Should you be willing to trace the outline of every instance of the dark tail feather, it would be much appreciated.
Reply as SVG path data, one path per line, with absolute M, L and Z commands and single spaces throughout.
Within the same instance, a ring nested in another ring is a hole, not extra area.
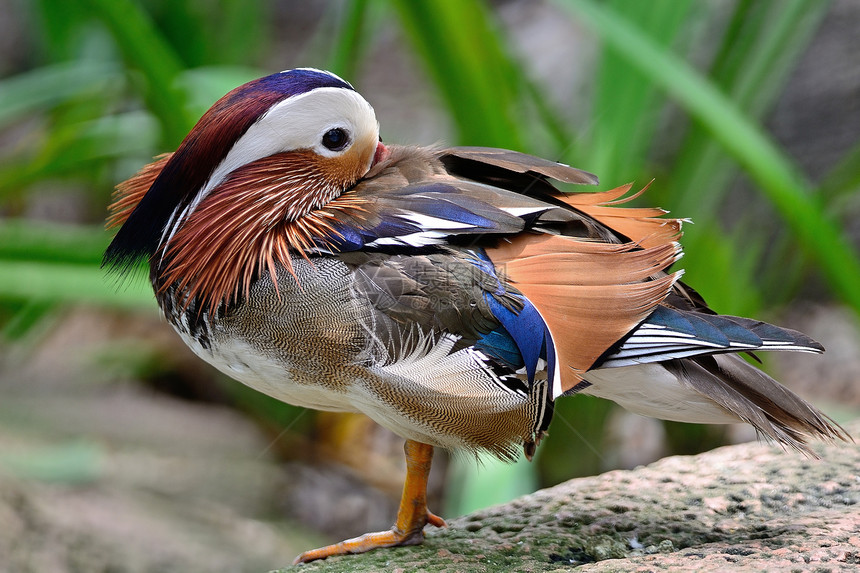
M 807 444 L 810 438 L 831 441 L 838 439 L 851 442 L 851 438 L 841 427 L 815 408 L 766 374 L 732 353 L 665 362 L 665 366 L 692 387 L 741 419 L 755 427 L 759 433 L 785 446 L 798 450 L 811 457 L 817 457 Z
M 820 353 L 824 350 L 821 344 L 801 332 L 747 318 L 690 311 L 684 311 L 659 305 L 645 321 L 626 338 L 605 353 L 600 362 L 601 367 L 615 367 L 722 353 L 747 352 L 755 358 L 754 351 L 796 351 Z

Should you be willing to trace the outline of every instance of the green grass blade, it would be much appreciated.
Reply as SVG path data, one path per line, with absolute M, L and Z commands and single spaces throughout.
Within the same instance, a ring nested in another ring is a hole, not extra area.
M 791 68 L 802 48 L 806 46 L 827 10 L 828 2 L 809 3 L 805 0 L 793 0 L 784 2 L 745 2 L 739 4 L 722 46 L 715 60 L 712 76 L 717 85 L 748 118 L 758 119 L 773 104 Z M 687 135 L 673 166 L 672 177 L 669 182 L 670 203 L 680 212 L 695 219 L 713 212 L 726 193 L 730 179 L 735 173 L 734 165 L 724 151 L 702 126 L 695 122 Z
M 842 157 L 835 167 L 825 176 L 820 185 L 820 192 L 827 200 L 829 204 L 842 202 L 850 195 L 860 191 L 860 143 L 858 143 Z
M 686 256 L 680 261 L 685 271 L 684 278 L 700 292 L 712 308 L 724 313 L 746 316 L 755 315 L 760 309 L 763 302 L 755 281 L 759 259 L 764 251 L 764 238 L 754 232 L 755 228 L 748 224 L 738 225 L 746 231 L 726 235 L 714 221 L 709 224 L 696 225 L 698 231 L 692 244 L 685 239 L 684 243 L 689 252 L 700 256 Z
M 40 67 L 0 81 L 0 128 L 27 115 L 56 106 L 61 103 L 105 88 L 108 83 L 117 79 L 119 72 L 115 66 L 109 63 L 89 61 L 75 61 L 71 62 Z
M 510 60 L 504 52 L 501 39 L 484 4 L 476 0 L 391 0 L 399 15 L 404 30 L 431 76 L 458 128 L 458 141 L 462 144 L 489 145 L 521 149 L 523 138 L 515 113 L 521 90 L 515 79 L 517 75 Z
M 269 46 L 272 27 L 267 24 L 270 17 L 269 13 L 273 8 L 273 4 L 265 2 L 249 2 L 245 0 L 222 0 L 219 4 L 220 13 L 217 19 L 220 25 L 217 33 L 209 36 L 208 41 L 213 44 L 212 48 L 216 53 L 217 61 L 225 64 L 236 65 L 243 65 L 256 60 L 258 56 Z
M 50 315 L 55 306 L 53 303 L 26 301 L 24 303 L 16 306 L 14 313 L 6 322 L 0 322 L 0 338 L 9 341 L 14 341 L 19 340 L 26 336 L 30 331 L 46 317 Z
M 846 153 L 838 163 L 824 178 L 819 187 L 818 192 L 827 205 L 827 211 L 836 220 L 842 221 L 845 226 L 849 225 L 860 216 L 860 143 Z M 769 293 L 773 293 L 777 300 L 786 300 L 795 295 L 803 285 L 804 272 L 809 265 L 806 257 L 797 257 L 793 242 L 781 235 L 771 248 L 771 258 L 775 261 L 791 261 L 790 265 L 772 265 L 764 268 L 764 275 L 761 281 Z
M 134 279 L 120 282 L 107 276 L 105 272 L 96 265 L 81 265 L 75 264 L 4 260 L 0 259 L 0 299 L 36 302 L 81 303 L 93 303 L 102 305 L 135 309 L 149 309 L 155 312 L 154 296 L 148 281 Z
M 82 43 L 86 41 L 81 35 L 81 31 L 91 17 L 86 8 L 78 3 L 65 0 L 33 0 L 19 5 L 30 9 L 29 18 L 36 24 L 35 29 L 40 39 L 36 44 L 45 60 L 55 62 L 70 60 L 79 56 Z
M 367 22 L 369 0 L 354 0 L 346 4 L 344 15 L 331 53 L 328 59 L 327 69 L 348 80 L 357 76 L 357 69 L 365 48 L 365 29 Z
M 823 206 L 810 193 L 810 187 L 801 173 L 767 136 L 745 117 L 717 89 L 677 56 L 662 50 L 617 13 L 589 0 L 559 0 L 559 4 L 578 20 L 585 24 L 647 74 L 696 118 L 745 169 L 782 216 L 802 245 L 818 264 L 833 290 L 860 313 L 860 261 L 855 251 L 835 224 L 825 215 Z
M 103 253 L 110 241 L 111 234 L 100 227 L 91 227 L 45 222 L 28 219 L 0 219 L 0 259 L 28 261 L 49 261 L 69 263 L 100 265 Z
M 122 115 L 107 116 L 95 121 L 78 124 L 56 130 L 50 134 L 36 156 L 31 158 L 12 157 L 0 164 L 0 198 L 18 195 L 29 185 L 38 181 L 60 176 L 80 176 L 95 163 L 136 156 L 149 157 L 157 139 L 158 128 L 150 115 L 143 112 L 130 112 Z
M 87 4 L 111 32 L 130 66 L 139 70 L 147 81 L 145 99 L 149 107 L 162 123 L 164 146 L 171 148 L 176 147 L 193 125 L 196 118 L 190 118 L 186 112 L 184 93 L 176 86 L 176 81 L 183 68 L 182 63 L 143 9 L 134 0 L 78 0 Z
M 802 49 L 807 45 L 827 10 L 829 2 L 822 2 L 811 5 L 803 0 L 780 2 L 747 0 L 738 3 L 712 67 L 710 75 L 716 84 L 747 117 L 758 119 L 773 105 Z M 705 221 L 718 211 L 737 172 L 737 165 L 701 125 L 693 122 L 672 165 L 672 172 L 665 185 L 664 201 L 677 213 L 697 221 Z M 791 296 L 804 264 L 785 264 L 798 258 L 789 251 L 795 244 L 782 238 L 783 249 L 760 251 L 766 258 L 733 271 L 733 284 L 747 285 L 751 303 L 757 298 L 752 296 L 754 288 L 768 292 L 768 304 L 778 304 Z M 687 228 L 685 245 L 692 256 L 684 262 L 695 264 L 697 253 L 710 253 L 709 246 L 714 242 L 703 234 L 708 226 L 695 225 Z M 699 275 L 700 284 L 716 283 L 726 270 L 706 265 L 696 265 L 705 274 Z M 727 312 L 756 312 L 756 308 L 731 297 L 736 306 L 715 306 Z M 761 230 L 752 225 L 748 229 L 751 239 L 761 235 Z
M 513 463 L 486 456 L 479 460 L 464 456 L 451 458 L 449 465 L 449 473 L 444 512 L 446 516 L 454 517 L 464 515 L 494 505 L 515 499 L 533 492 L 539 487 L 533 465 L 523 457 Z
M 529 99 L 534 106 L 538 120 L 534 125 L 535 131 L 542 130 L 546 133 L 546 137 L 549 141 L 547 152 L 529 149 L 529 152 L 547 156 L 561 162 L 568 162 L 576 164 L 582 156 L 584 134 L 576 134 L 566 125 L 563 115 L 551 101 L 539 84 L 523 74 L 521 79 Z M 542 147 L 530 140 L 530 144 L 536 147 Z
M 658 93 L 653 81 L 645 71 L 639 69 L 610 44 L 603 50 L 597 73 L 594 106 L 594 134 L 591 157 L 583 163 L 599 174 L 611 175 L 614 181 L 626 182 L 635 178 L 639 173 L 652 143 L 660 109 L 656 102 Z M 649 38 L 656 45 L 667 51 L 681 30 L 692 5 L 689 0 L 656 0 L 645 2 L 634 0 L 615 0 L 608 4 L 624 13 L 630 22 L 635 22 L 640 33 Z

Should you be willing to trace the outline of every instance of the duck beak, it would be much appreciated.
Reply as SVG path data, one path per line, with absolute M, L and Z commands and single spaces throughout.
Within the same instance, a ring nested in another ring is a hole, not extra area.
M 380 140 L 377 145 L 376 149 L 371 166 L 371 168 L 378 163 L 387 159 L 390 155 L 390 151 Z

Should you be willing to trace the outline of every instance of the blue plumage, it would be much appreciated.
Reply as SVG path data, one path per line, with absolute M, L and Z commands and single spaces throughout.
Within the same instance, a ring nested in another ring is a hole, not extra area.
M 706 354 L 759 350 L 817 350 L 821 348 L 817 343 L 793 331 L 759 321 L 733 316 L 712 314 L 698 311 L 687 311 L 659 305 L 646 320 L 600 363 L 600 367 L 614 367 L 663 361 L 675 358 L 683 358 Z
M 533 304 L 521 294 L 510 292 L 497 277 L 495 267 L 485 253 L 481 252 L 471 262 L 497 280 L 497 288 L 495 292 L 485 292 L 484 297 L 493 315 L 501 324 L 503 330 L 495 330 L 481 340 L 480 347 L 491 350 L 496 349 L 503 353 L 511 353 L 510 345 L 512 341 L 519 354 L 515 369 L 525 367 L 529 382 L 533 382 L 541 359 L 548 361 L 548 371 L 551 375 L 554 368 L 554 349 L 550 355 L 547 349 L 552 347 L 552 339 L 546 324 Z M 504 304 L 501 300 L 503 296 L 514 298 L 516 305 Z M 552 358 L 552 364 L 548 357 L 548 353 Z
M 247 97 L 248 93 L 242 91 L 242 88 L 255 91 L 281 94 L 283 99 L 308 92 L 315 89 L 328 87 L 346 89 L 354 91 L 353 86 L 344 80 L 328 72 L 310 68 L 299 68 L 269 75 L 244 85 L 234 92 L 234 97 Z
M 515 343 L 530 382 L 534 380 L 540 358 L 547 361 L 547 347 L 552 345 L 548 329 L 534 305 L 524 297 L 519 296 L 523 304 L 523 308 L 518 311 L 512 309 L 500 303 L 496 297 L 488 293 L 484 295 L 494 315 L 501 323 L 508 335 Z
M 326 236 L 317 240 L 318 246 L 326 250 L 332 250 L 338 252 L 349 252 L 359 250 L 378 239 L 407 236 L 418 232 L 422 229 L 416 225 L 400 218 L 383 217 L 375 225 L 368 227 L 357 226 L 338 222 L 332 226 L 333 231 Z
M 473 209 L 469 209 L 464 205 L 465 201 L 460 198 L 457 204 L 444 199 L 430 196 L 426 196 L 410 198 L 409 210 L 413 213 L 432 217 L 453 223 L 459 223 L 463 226 L 457 229 L 459 234 L 465 231 L 471 232 L 470 226 L 481 232 L 493 231 L 498 229 L 497 223 L 477 213 L 482 208 L 487 209 L 484 203 L 474 205 Z M 430 227 L 428 230 L 441 227 Z
M 503 326 L 486 334 L 479 338 L 475 344 L 475 348 L 483 352 L 489 356 L 501 362 L 507 367 L 515 371 L 521 369 L 525 364 L 521 351 L 514 340 Z
M 404 187 L 389 195 L 374 197 L 373 203 L 367 206 L 366 216 L 350 218 L 342 214 L 342 219 L 332 222 L 332 231 L 317 239 L 317 246 L 327 251 L 346 252 L 359 250 L 369 245 L 373 247 L 389 246 L 403 240 L 407 246 L 411 245 L 409 237 L 421 233 L 426 233 L 427 243 L 434 244 L 433 238 L 440 239 L 448 236 L 514 232 L 523 228 L 525 222 L 523 217 L 511 214 L 479 198 L 467 196 L 453 186 L 441 184 L 429 184 Z M 361 197 L 361 189 L 355 189 L 356 196 Z

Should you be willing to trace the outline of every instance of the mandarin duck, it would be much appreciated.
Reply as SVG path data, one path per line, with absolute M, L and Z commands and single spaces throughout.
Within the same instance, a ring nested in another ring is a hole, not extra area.
M 426 485 L 434 447 L 515 458 L 519 449 L 530 459 L 551 421 L 555 399 L 583 393 L 609 399 L 636 413 L 668 420 L 707 423 L 749 422 L 763 436 L 808 453 L 808 438 L 845 438 L 842 428 L 737 354 L 761 350 L 822 352 L 822 346 L 803 334 L 755 320 L 715 314 L 672 266 L 680 257 L 681 220 L 668 218 L 661 209 L 628 207 L 630 185 L 603 192 L 561 192 L 550 182 L 596 185 L 596 176 L 566 165 L 507 150 L 472 147 L 430 148 L 383 145 L 373 108 L 349 83 L 328 72 L 303 67 L 254 80 L 227 93 L 204 114 L 174 153 L 161 156 L 118 187 L 108 226 L 120 226 L 105 254 L 104 264 L 123 273 L 146 259 L 158 306 L 185 343 L 202 359 L 238 381 L 289 404 L 329 411 L 361 412 L 405 439 L 407 476 L 394 528 L 303 553 L 297 562 L 385 547 L 422 543 L 425 524 L 445 525 L 426 505 Z

